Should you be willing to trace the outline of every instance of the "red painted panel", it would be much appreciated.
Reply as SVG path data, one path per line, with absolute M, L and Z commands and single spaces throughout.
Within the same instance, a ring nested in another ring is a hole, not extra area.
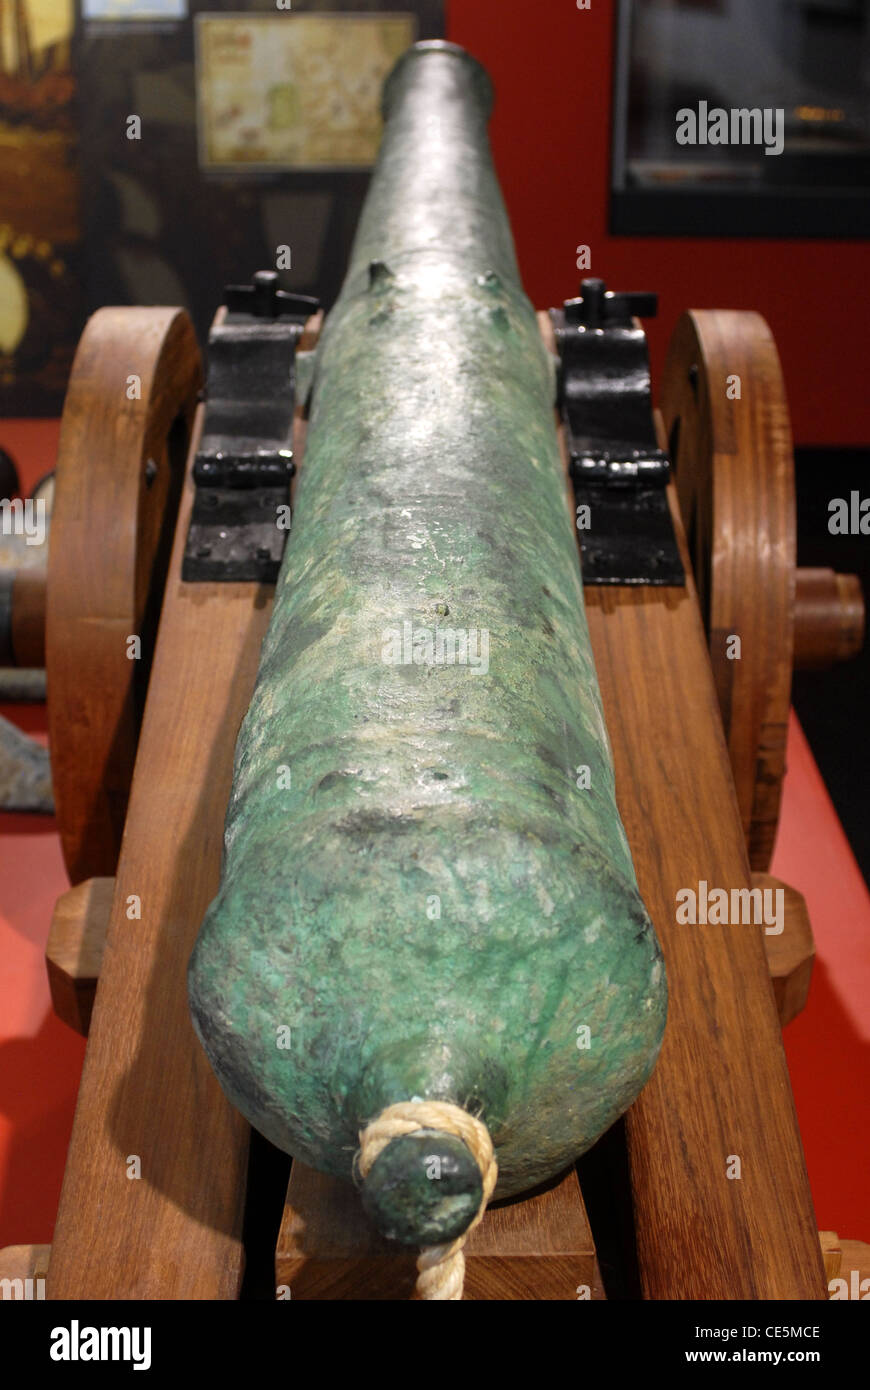
M 575 0 L 448 0 L 448 37 L 469 49 L 491 71 L 497 98 L 491 131 L 495 160 L 511 217 L 525 286 L 536 308 L 552 306 L 577 291 L 576 247 L 583 242 L 592 248 L 592 271 L 618 289 L 659 291 L 660 318 L 649 326 L 654 379 L 660 374 L 668 341 L 678 316 L 687 308 L 755 309 L 766 317 L 776 337 L 784 367 L 796 440 L 800 444 L 870 445 L 870 400 L 866 380 L 866 327 L 870 319 L 870 257 L 866 242 L 613 237 L 607 233 L 614 22 L 614 0 L 591 0 L 591 10 L 577 10 Z
M 870 1137 L 870 896 L 796 716 L 792 713 L 787 753 L 788 763 L 778 838 L 771 872 L 804 893 L 816 942 L 816 958 L 808 1005 L 783 1033 L 789 1068 L 820 1229 L 837 1230 L 841 1237 L 870 1241 L 870 1185 L 867 1180 Z

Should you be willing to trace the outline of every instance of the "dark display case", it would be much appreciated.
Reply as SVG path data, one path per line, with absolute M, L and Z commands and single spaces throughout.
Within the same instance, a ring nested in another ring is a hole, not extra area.
M 711 236 L 860 237 L 870 232 L 870 5 L 865 0 L 619 0 L 616 54 L 611 229 L 616 233 Z

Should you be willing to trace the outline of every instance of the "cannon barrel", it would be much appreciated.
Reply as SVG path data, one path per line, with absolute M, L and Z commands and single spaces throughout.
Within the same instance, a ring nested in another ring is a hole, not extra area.
M 490 82 L 477 62 L 450 43 L 423 43 L 405 53 L 385 84 L 385 133 L 343 289 L 324 326 L 316 354 L 304 467 L 253 699 L 239 735 L 220 889 L 205 918 L 190 965 L 190 1005 L 198 1034 L 229 1098 L 270 1141 L 321 1170 L 350 1179 L 362 1131 L 391 1107 L 426 1102 L 456 1107 L 489 1131 L 498 1165 L 498 1197 L 521 1192 L 561 1171 L 630 1105 L 652 1070 L 665 1025 L 666 985 L 659 945 L 640 896 L 615 800 L 612 764 L 584 613 L 582 582 L 553 417 L 554 374 L 519 278 L 510 230 L 487 144 Z M 479 1211 L 486 1175 L 466 1139 L 427 1121 L 414 1133 L 393 1135 L 361 1171 L 364 1203 L 382 1231 L 409 1244 L 429 1244 L 460 1235 Z

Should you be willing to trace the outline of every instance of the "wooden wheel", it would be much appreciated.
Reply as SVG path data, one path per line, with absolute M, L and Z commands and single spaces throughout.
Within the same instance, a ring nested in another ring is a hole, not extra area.
M 104 308 L 89 319 L 75 357 L 63 413 L 49 551 L 46 638 L 48 720 L 56 810 L 66 865 L 72 882 L 115 874 L 146 688 L 198 390 L 202 380 L 200 356 L 192 324 L 184 310 L 169 308 Z M 139 638 L 139 657 L 131 638 Z
M 791 690 L 794 637 L 796 544 L 793 454 L 789 415 L 778 353 L 767 323 L 756 313 L 736 311 L 692 311 L 681 317 L 671 341 L 663 381 L 661 408 L 671 450 L 679 502 L 687 534 L 751 866 L 759 872 L 768 869 L 779 815 Z
M 690 311 L 680 319 L 670 344 L 663 381 L 661 411 L 674 466 L 677 493 L 688 540 L 751 866 L 758 873 L 769 868 L 779 815 L 793 667 L 820 669 L 856 656 L 864 641 L 865 607 L 859 578 L 825 569 L 796 569 L 794 471 L 789 411 L 777 349 L 766 321 L 756 313 L 737 311 Z

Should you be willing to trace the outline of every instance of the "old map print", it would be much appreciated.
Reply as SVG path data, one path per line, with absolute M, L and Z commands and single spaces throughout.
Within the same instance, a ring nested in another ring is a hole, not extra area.
M 197 22 L 197 79 L 200 163 L 205 168 L 350 168 L 371 166 L 377 152 L 381 131 L 379 104 L 381 84 L 398 56 L 416 38 L 416 16 L 396 13 L 336 14 L 286 12 L 276 15 L 199 15 Z

